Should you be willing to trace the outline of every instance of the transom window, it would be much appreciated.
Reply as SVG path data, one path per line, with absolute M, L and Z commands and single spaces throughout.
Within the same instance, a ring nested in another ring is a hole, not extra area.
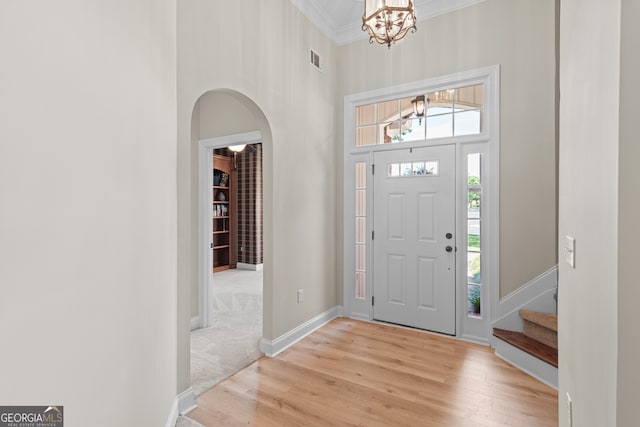
M 426 94 L 426 109 L 423 117 L 417 117 L 414 111 L 414 102 L 421 94 L 414 96 L 365 105 L 356 107 L 356 147 L 380 144 L 384 144 L 468 135 L 475 135 L 482 132 L 483 84 L 458 88 L 442 90 Z

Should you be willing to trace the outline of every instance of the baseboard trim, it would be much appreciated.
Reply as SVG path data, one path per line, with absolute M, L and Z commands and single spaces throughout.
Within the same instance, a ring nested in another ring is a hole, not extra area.
M 262 271 L 263 269 L 263 264 L 256 264 L 240 263 L 236 263 L 236 268 L 241 270 L 258 271 Z
M 557 265 L 551 269 L 527 283 L 517 290 L 511 293 L 501 300 L 499 306 L 499 311 L 500 317 L 491 323 L 491 327 L 515 331 L 522 332 L 523 328 L 523 322 L 519 314 L 519 310 L 524 308 L 545 313 L 556 313 L 556 307 L 555 299 L 553 297 L 557 289 L 558 281 L 558 276 Z M 489 339 L 492 344 L 496 344 L 494 339 L 491 335 Z
M 166 423 L 166 427 L 175 427 L 177 420 L 180 415 L 184 415 L 197 407 L 196 397 L 194 392 L 191 387 L 177 395 L 173 402 L 172 406 L 171 411 L 168 418 Z
M 169 416 L 166 422 L 165 427 L 175 427 L 179 415 L 178 406 L 178 397 L 176 397 L 173 402 L 172 405 Z
M 260 341 L 260 349 L 267 357 L 274 357 L 284 350 L 318 329 L 338 317 L 342 311 L 342 306 L 336 306 L 318 315 L 279 337 L 273 340 L 268 340 L 263 337 Z
M 543 273 L 501 299 L 499 305 L 499 317 L 504 316 L 515 310 L 517 310 L 528 302 L 545 292 L 552 289 L 556 289 L 558 284 L 558 268 L 557 265 Z
M 190 387 L 181 393 L 177 397 L 178 403 L 178 407 L 179 415 L 184 415 L 197 407 L 197 398 L 193 389 Z
M 193 331 L 200 328 L 201 326 L 200 316 L 196 316 L 191 318 L 190 325 L 191 331 Z
M 500 339 L 496 339 L 495 346 L 495 355 L 517 368 L 552 388 L 558 391 L 558 369 L 548 364 Z

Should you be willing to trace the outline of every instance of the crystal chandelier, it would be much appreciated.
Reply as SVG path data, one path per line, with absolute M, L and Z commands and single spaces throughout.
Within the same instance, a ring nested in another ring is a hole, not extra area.
M 372 44 L 374 40 L 381 44 L 386 44 L 389 49 L 391 45 L 405 37 L 409 30 L 413 32 L 417 31 L 413 0 L 365 0 L 362 30 L 368 31 L 370 36 L 369 40 Z

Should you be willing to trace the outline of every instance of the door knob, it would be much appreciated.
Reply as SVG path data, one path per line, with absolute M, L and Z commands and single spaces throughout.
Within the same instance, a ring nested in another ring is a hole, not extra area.
M 446 252 L 452 252 L 453 248 L 450 246 L 448 246 L 445 248 Z

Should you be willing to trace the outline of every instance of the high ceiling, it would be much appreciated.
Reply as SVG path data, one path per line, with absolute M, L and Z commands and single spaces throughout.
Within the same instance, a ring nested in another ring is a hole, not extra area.
M 326 35 L 336 43 L 340 45 L 367 38 L 367 34 L 361 30 L 364 9 L 363 0 L 290 0 L 294 5 Z M 463 8 L 481 2 L 485 0 L 414 0 L 417 22 L 439 15 Z

